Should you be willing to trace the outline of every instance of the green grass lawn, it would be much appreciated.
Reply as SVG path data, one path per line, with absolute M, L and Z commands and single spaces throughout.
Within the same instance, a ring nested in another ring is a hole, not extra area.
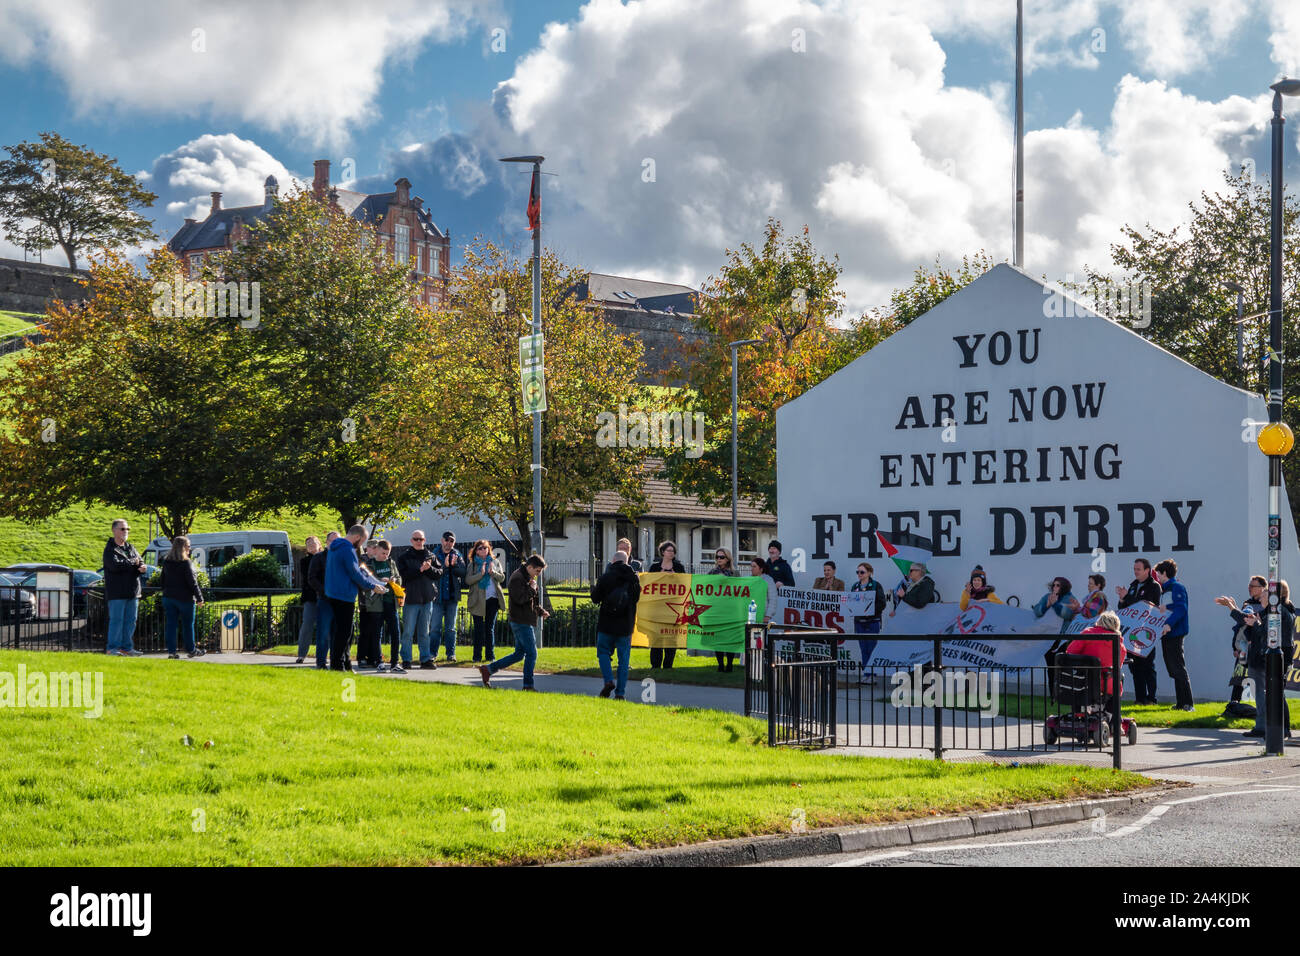
M 36 324 L 44 320 L 43 315 L 0 310 L 0 338 L 4 338 L 10 335 L 28 331 Z
M 131 540 L 141 551 L 148 544 L 148 515 L 125 512 L 104 506 L 74 506 L 45 521 L 24 521 L 0 518 L 0 567 L 14 563 L 40 561 L 93 570 L 100 567 L 104 545 L 110 534 L 111 521 L 116 517 L 126 517 L 132 526 Z M 254 524 L 244 526 L 286 531 L 294 544 L 300 544 L 311 533 L 323 534 L 337 525 L 338 517 L 327 509 L 320 509 L 312 516 L 273 515 Z M 239 526 L 223 524 L 210 515 L 200 515 L 193 524 L 192 533 L 232 530 Z
M 1152 785 L 1131 772 L 1043 764 L 1019 767 L 834 756 L 763 747 L 764 725 L 732 714 L 650 706 L 569 695 L 537 694 L 371 678 L 350 680 L 329 672 L 51 653 L 1 652 L 0 671 L 81 669 L 103 672 L 102 717 L 71 709 L 0 709 L 0 859 L 10 866 L 393 864 L 541 862 L 618 850 L 789 830 L 797 818 L 812 826 L 895 820 L 1054 799 L 1079 798 Z
M 684 650 L 679 650 L 673 668 L 652 670 L 649 664 L 649 650 L 644 648 L 632 648 L 628 684 L 634 684 L 649 676 L 660 682 L 739 688 L 744 687 L 744 673 L 738 663 L 732 673 L 719 673 L 713 657 L 689 657 Z M 597 677 L 601 676 L 594 647 L 544 647 L 539 650 L 535 669 L 537 673 Z M 297 645 L 280 645 L 266 649 L 262 653 L 276 655 L 296 656 Z M 471 667 L 471 647 L 457 646 L 458 666 Z M 511 652 L 509 647 L 501 647 L 496 650 L 498 658 Z M 522 670 L 522 664 L 517 664 L 507 669 Z M 388 646 L 385 642 L 384 649 L 386 655 Z

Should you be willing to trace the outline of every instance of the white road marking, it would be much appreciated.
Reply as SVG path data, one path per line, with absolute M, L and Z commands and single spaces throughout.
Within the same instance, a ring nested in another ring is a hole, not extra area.
M 932 846 L 918 846 L 908 850 L 892 851 L 830 864 L 835 867 L 861 866 L 880 861 L 905 857 L 915 853 L 932 853 L 1073 842 L 1087 842 L 1105 838 L 1116 838 L 1129 835 L 1140 830 L 1159 819 L 1175 806 L 1223 797 L 1273 792 L 1300 790 L 1300 786 L 1283 786 L 1265 785 L 1249 789 L 1199 795 L 1167 801 L 1154 807 L 1141 818 L 1133 823 L 1101 836 L 1077 836 L 1047 837 L 1033 840 L 991 841 L 969 843 L 938 843 Z M 1073 822 L 1091 825 L 1091 820 Z
M 905 857 L 912 854 L 908 849 L 877 854 L 867 857 L 860 857 L 845 861 L 837 862 L 829 865 L 833 867 L 850 867 L 866 865 L 878 861 Z

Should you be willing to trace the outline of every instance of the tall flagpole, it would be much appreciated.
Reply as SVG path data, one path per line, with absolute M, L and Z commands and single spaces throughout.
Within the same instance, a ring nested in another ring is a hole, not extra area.
M 1013 265 L 1024 268 L 1024 151 L 1023 72 L 1023 0 L 1017 0 L 1015 74 L 1015 145 L 1014 174 L 1015 178 L 1014 201 L 1014 242 Z

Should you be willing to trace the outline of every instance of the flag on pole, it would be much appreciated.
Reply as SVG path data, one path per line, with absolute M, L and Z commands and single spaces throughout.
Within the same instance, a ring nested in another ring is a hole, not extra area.
M 540 228 L 540 189 L 539 172 L 535 166 L 532 175 L 529 200 L 527 207 L 527 214 L 530 231 Z
M 928 564 L 932 556 L 932 544 L 929 539 L 906 532 L 896 536 L 892 542 L 877 530 L 876 534 L 879 542 L 886 555 L 893 560 L 906 579 L 913 562 Z

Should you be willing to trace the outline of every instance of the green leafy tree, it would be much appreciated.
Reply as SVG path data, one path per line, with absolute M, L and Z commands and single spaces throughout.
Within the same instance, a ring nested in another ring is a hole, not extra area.
M 538 521 L 532 509 L 532 418 L 522 403 L 519 337 L 530 333 L 531 261 L 519 259 L 491 242 L 478 237 L 465 250 L 463 264 L 450 275 L 450 306 L 437 314 L 416 358 L 425 362 L 385 397 L 384 418 L 400 420 L 400 427 L 378 433 L 375 449 L 380 471 L 400 486 L 442 507 L 482 516 L 523 552 Z M 633 383 L 643 372 L 641 348 L 636 339 L 616 333 L 599 312 L 575 302 L 569 292 L 585 275 L 548 250 L 542 256 L 541 293 L 544 310 L 546 410 L 543 414 L 543 523 L 559 520 L 577 503 L 588 502 L 600 491 L 618 492 L 630 515 L 645 508 L 641 469 L 647 451 L 599 441 L 597 416 L 634 397 Z
M 1083 293 L 1116 289 L 1129 290 L 1122 295 L 1099 295 L 1098 311 L 1132 327 L 1133 331 L 1221 381 L 1267 395 L 1270 231 L 1271 202 L 1269 185 L 1246 176 L 1228 174 L 1225 189 L 1190 203 L 1188 221 L 1168 230 L 1125 225 L 1121 242 L 1112 246 L 1113 273 L 1087 269 Z M 1291 193 L 1283 201 L 1283 303 L 1294 302 L 1300 281 L 1300 201 Z M 1300 361 L 1300 312 L 1283 309 L 1283 368 Z M 1238 367 L 1235 327 L 1236 293 L 1223 285 L 1233 281 L 1244 289 L 1244 315 L 1255 316 L 1243 323 L 1246 368 Z M 1283 420 L 1294 423 L 1300 413 L 1300 397 L 1293 384 L 1284 397 Z M 1300 488 L 1300 456 L 1292 454 L 1284 459 L 1284 476 L 1291 489 Z M 1293 496 L 1292 514 L 1300 516 L 1300 496 Z M 1134 305 L 1149 301 L 1150 315 L 1143 315 Z
M 67 141 L 59 133 L 42 132 L 39 143 L 25 142 L 5 147 L 10 157 L 0 161 L 0 227 L 11 241 L 25 248 L 43 250 L 59 246 L 67 257 L 70 268 L 77 270 L 77 252 L 86 249 L 114 249 L 155 238 L 151 222 L 132 209 L 151 206 L 157 196 L 142 187 L 137 179 L 122 170 L 113 158 Z
M 760 248 L 747 243 L 727 252 L 727 261 L 718 274 L 707 279 L 693 321 L 703 335 L 695 345 L 683 345 L 680 359 L 669 372 L 670 378 L 686 383 L 674 397 L 683 414 L 703 413 L 707 433 L 702 455 L 679 447 L 665 456 L 665 472 L 676 491 L 697 496 L 703 504 L 717 506 L 731 501 L 731 362 L 729 342 L 761 338 L 762 344 L 743 348 L 739 354 L 738 449 L 740 495 L 771 512 L 776 509 L 776 409 L 832 374 L 855 357 L 849 337 L 835 325 L 843 310 L 839 263 L 816 252 L 806 226 L 798 236 L 785 236 L 779 221 L 769 218 Z M 869 328 L 863 327 L 861 342 L 870 339 Z
M 244 364 L 239 338 L 248 334 L 229 320 L 176 314 L 162 303 L 156 288 L 172 288 L 179 264 L 165 249 L 151 256 L 143 275 L 112 252 L 103 262 L 93 261 L 87 282 L 95 294 L 85 305 L 70 307 L 58 302 L 48 311 L 44 341 L 17 354 L 14 368 L 0 380 L 0 459 L 0 513 L 12 518 L 39 519 L 53 516 L 73 503 L 101 503 L 128 511 L 154 514 L 167 537 L 186 532 L 198 512 L 212 510 L 226 500 L 225 476 L 246 464 L 241 455 L 242 397 L 226 384 L 238 380 Z
M 910 285 L 895 290 L 891 295 L 888 306 L 875 310 L 874 315 L 877 319 L 892 324 L 891 332 L 906 326 L 925 313 L 996 265 L 992 257 L 982 250 L 970 256 L 963 256 L 961 267 L 956 270 L 945 268 L 937 257 L 933 268 L 922 266 L 917 268 Z
M 399 424 L 385 412 L 403 409 L 413 377 L 426 371 L 434 320 L 429 308 L 417 304 L 408 266 L 395 263 L 392 252 L 369 226 L 303 192 L 277 201 L 271 214 L 250 228 L 249 240 L 205 262 L 205 277 L 258 285 L 259 313 L 256 327 L 248 330 L 244 422 L 252 464 L 243 472 L 229 476 L 228 513 L 233 520 L 249 520 L 265 512 L 285 510 L 305 515 L 319 505 L 335 509 L 344 528 L 360 521 L 383 523 L 401 518 L 421 502 L 417 488 L 395 482 L 380 466 L 375 450 Z M 441 455 L 435 444 L 413 452 L 429 463 Z

